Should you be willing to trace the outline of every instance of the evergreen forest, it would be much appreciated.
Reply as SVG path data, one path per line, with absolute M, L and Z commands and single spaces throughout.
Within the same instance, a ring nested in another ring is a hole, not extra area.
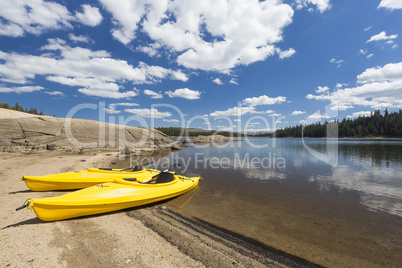
M 23 108 L 25 107 L 21 106 L 17 101 L 16 104 L 12 106 L 5 102 L 0 102 L 0 108 L 2 108 L 14 110 L 22 112 L 24 112 L 37 115 L 44 115 L 43 111 L 41 109 L 39 113 L 37 109 L 32 107 L 28 110 L 28 108 Z

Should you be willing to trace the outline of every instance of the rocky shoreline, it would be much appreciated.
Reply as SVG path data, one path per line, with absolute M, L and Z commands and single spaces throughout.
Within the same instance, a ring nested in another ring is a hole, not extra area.
M 0 108 L 0 152 L 30 152 L 53 151 L 63 151 L 69 153 L 76 153 L 81 154 L 85 151 L 101 151 L 132 152 L 139 155 L 162 150 L 180 150 L 184 144 L 179 141 L 174 141 L 163 133 L 155 129 L 118 125 L 82 119 L 69 119 L 46 116 L 34 115 Z
M 236 141 L 240 141 L 242 140 L 235 137 L 228 137 L 220 135 L 214 135 L 206 136 L 200 135 L 198 136 L 197 136 L 192 139 L 192 143 L 196 144 L 215 143 L 219 143 Z
M 108 151 L 117 151 L 123 154 L 147 155 L 162 150 L 180 150 L 184 147 L 201 144 L 230 142 L 241 140 L 235 137 L 227 137 L 220 135 L 216 135 L 204 136 L 200 135 L 191 139 L 173 140 L 165 134 L 155 129 L 119 125 L 99 122 L 92 120 L 69 118 L 59 118 L 47 116 L 36 115 L 0 108 L 0 152 L 29 152 L 52 151 L 64 151 L 70 153 L 75 153 L 82 154 L 83 151 L 99 150 Z

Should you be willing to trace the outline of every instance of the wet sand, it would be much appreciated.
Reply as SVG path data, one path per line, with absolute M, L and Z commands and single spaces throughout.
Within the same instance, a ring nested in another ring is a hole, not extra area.
M 264 245 L 252 239 L 238 235 L 202 220 L 184 216 L 165 207 L 168 203 L 160 204 L 99 215 L 55 222 L 44 222 L 37 218 L 34 212 L 26 210 L 15 211 L 26 199 L 55 196 L 65 192 L 31 192 L 24 183 L 18 181 L 21 175 L 40 175 L 84 169 L 91 167 L 106 167 L 112 162 L 117 163 L 117 152 L 91 151 L 80 155 L 57 151 L 32 153 L 25 152 L 11 153 L 0 153 L 0 196 L 3 207 L 0 222 L 1 233 L 0 254 L 0 266 L 5 267 L 118 267 L 124 266 L 147 267 L 201 267 L 210 266 L 231 267 L 235 266 L 270 267 L 314 267 L 311 263 Z M 171 201 L 179 208 L 184 209 L 195 195 L 188 193 Z

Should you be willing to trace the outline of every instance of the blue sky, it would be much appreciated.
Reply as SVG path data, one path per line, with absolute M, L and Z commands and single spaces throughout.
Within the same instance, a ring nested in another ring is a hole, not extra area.
M 240 131 L 260 131 L 320 120 L 351 118 L 369 114 L 376 109 L 394 111 L 402 108 L 402 0 L 346 1 L 316 0 L 260 1 L 241 0 L 169 1 L 100 0 L 96 1 L 23 1 L 0 1 L 0 99 L 11 104 L 18 102 L 25 107 L 36 107 L 43 110 L 45 114 L 64 117 L 76 110 L 73 117 L 147 126 L 185 126 Z

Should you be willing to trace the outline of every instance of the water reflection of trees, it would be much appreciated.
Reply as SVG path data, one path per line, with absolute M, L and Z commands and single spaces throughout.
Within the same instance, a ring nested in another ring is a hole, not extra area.
M 378 143 L 372 143 L 368 144 L 360 143 L 343 143 L 339 145 L 339 155 L 342 159 L 346 160 L 357 157 L 361 161 L 370 162 L 374 165 L 378 167 L 388 166 L 392 164 L 398 164 L 402 166 L 402 154 L 401 145 L 394 144 Z
M 371 164 L 380 167 L 387 167 L 390 165 L 398 165 L 402 166 L 402 141 L 383 140 L 341 139 L 337 140 L 315 139 L 305 139 L 304 141 L 307 146 L 316 151 L 322 153 L 326 153 L 327 147 L 327 142 L 338 142 L 338 153 L 340 161 L 348 161 L 352 159 L 356 159 L 362 162 L 373 163 Z M 278 147 L 284 150 L 301 155 L 305 155 L 307 152 L 302 143 L 302 139 L 278 139 Z

